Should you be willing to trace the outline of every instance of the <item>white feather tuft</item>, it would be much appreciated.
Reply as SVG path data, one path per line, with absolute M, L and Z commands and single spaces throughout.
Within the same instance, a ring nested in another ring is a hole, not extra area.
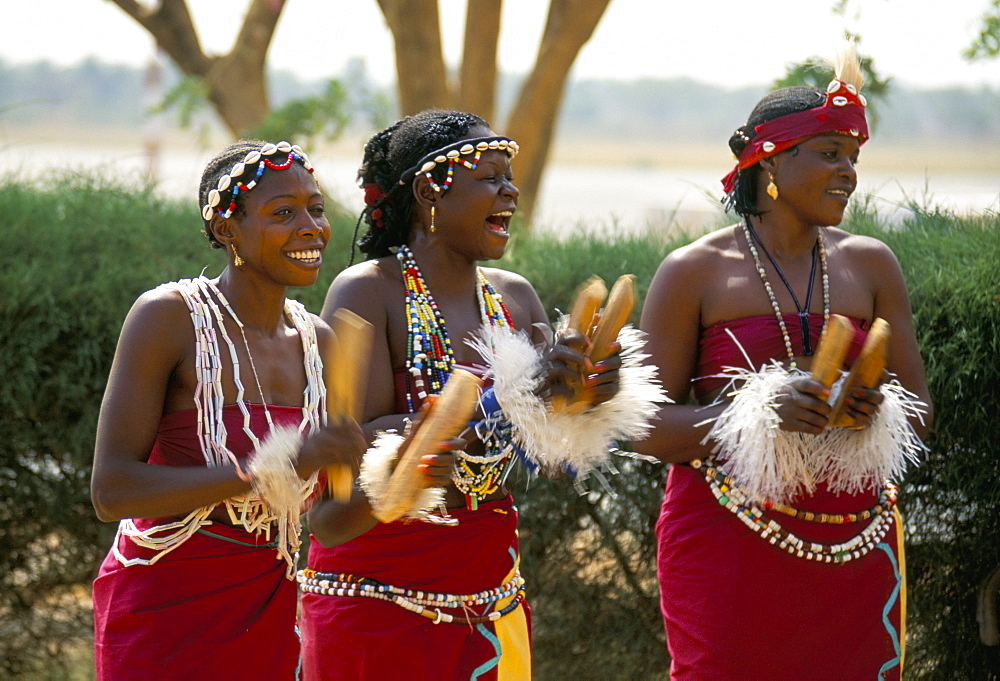
M 865 77 L 860 65 L 853 42 L 849 42 L 837 52 L 833 64 L 836 79 L 853 86 L 860 92 L 865 83 Z
M 536 391 L 542 380 L 541 356 L 523 332 L 511 332 L 503 327 L 483 327 L 478 338 L 470 343 L 482 356 L 489 367 L 487 376 L 492 376 L 495 393 L 506 417 L 512 425 L 515 438 L 528 460 L 548 472 L 570 469 L 579 480 L 608 463 L 617 440 L 638 440 L 647 436 L 659 404 L 668 400 L 656 379 L 656 367 L 642 363 L 643 334 L 631 327 L 625 327 L 617 338 L 622 347 L 622 367 L 619 373 L 619 392 L 610 400 L 580 413 L 551 412 Z
M 294 574 L 295 566 L 295 557 L 300 546 L 301 523 L 300 516 L 303 502 L 309 497 L 317 479 L 316 472 L 307 481 L 299 477 L 294 467 L 303 441 L 303 436 L 298 426 L 275 427 L 258 447 L 248 465 L 254 493 L 265 502 L 270 512 L 267 519 L 277 522 L 279 551 L 289 564 L 289 568 Z
M 854 493 L 879 487 L 888 479 L 898 480 L 910 466 L 918 464 L 920 452 L 926 450 L 909 421 L 910 417 L 920 417 L 924 405 L 895 381 L 882 385 L 884 400 L 870 427 L 860 430 L 830 428 L 816 435 L 781 430 L 775 407 L 778 394 L 791 379 L 808 375 L 773 362 L 757 372 L 729 367 L 724 375 L 743 385 L 728 394 L 734 399 L 715 420 L 705 441 L 715 440 L 713 451 L 727 475 L 746 492 L 759 498 L 785 503 L 797 496 L 814 492 L 817 483 L 825 483 L 833 493 Z
M 404 437 L 395 432 L 380 432 L 364 455 L 359 472 L 359 483 L 373 509 L 378 510 L 385 498 L 396 459 Z M 437 509 L 445 507 L 445 489 L 441 487 L 427 487 L 418 492 L 414 505 L 403 517 L 438 524 L 454 525 L 458 523 L 452 517 L 432 514 Z

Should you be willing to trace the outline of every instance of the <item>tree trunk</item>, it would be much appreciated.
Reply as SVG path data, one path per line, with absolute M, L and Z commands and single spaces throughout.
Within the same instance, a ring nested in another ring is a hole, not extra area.
M 156 9 L 149 9 L 134 0 L 112 0 L 124 11 L 131 16 L 153 36 L 159 46 L 175 63 L 184 75 L 202 78 L 208 90 L 208 98 L 223 122 L 234 136 L 241 136 L 260 123 L 270 110 L 265 77 L 266 55 L 286 0 L 252 0 L 233 48 L 228 55 L 210 58 L 204 54 L 185 0 L 163 0 Z
M 497 54 L 502 8 L 502 0 L 468 0 L 467 7 L 464 45 L 459 85 L 459 100 L 462 108 L 483 118 L 491 122 L 494 114 L 497 74 Z
M 520 193 L 519 212 L 526 223 L 530 223 L 542 177 L 551 147 L 553 134 L 569 72 L 580 50 L 591 36 L 610 0 L 551 0 L 546 24 L 534 68 L 524 83 L 503 132 L 520 143 L 520 151 L 515 161 L 515 172 Z
M 409 115 L 428 108 L 448 108 L 453 106 L 448 85 L 447 74 L 443 56 L 439 23 L 438 0 L 377 0 L 394 39 L 400 114 Z

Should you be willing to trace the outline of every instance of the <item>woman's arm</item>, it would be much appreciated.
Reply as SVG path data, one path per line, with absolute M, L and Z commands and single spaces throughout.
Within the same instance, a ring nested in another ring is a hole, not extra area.
M 368 375 L 361 428 L 370 443 L 379 431 L 394 429 L 402 433 L 408 415 L 395 413 L 395 391 L 389 342 L 388 317 L 383 300 L 383 294 L 389 283 L 380 268 L 378 261 L 368 261 L 344 270 L 332 281 L 320 316 L 328 323 L 332 322 L 335 311 L 342 308 L 352 311 L 373 325 L 373 336 L 368 365 Z M 308 512 L 308 522 L 311 533 L 326 547 L 344 543 L 366 532 L 377 524 L 365 493 L 355 484 L 350 500 L 345 503 L 337 502 L 325 491 Z M 330 359 L 334 366 L 339 362 L 351 361 L 351 358 L 335 357 Z
M 927 405 L 922 420 L 912 419 L 912 425 L 921 438 L 927 437 L 933 418 L 933 405 L 927 384 L 924 366 L 916 340 L 909 297 L 901 269 L 895 256 L 886 244 L 874 239 L 865 239 L 865 250 L 864 271 L 870 273 L 874 294 L 874 318 L 881 318 L 889 322 L 890 336 L 887 356 L 887 370 L 897 378 L 902 386 L 914 394 Z
M 648 289 L 640 319 L 640 328 L 646 335 L 647 362 L 657 367 L 659 379 L 667 395 L 673 402 L 662 405 L 648 438 L 631 443 L 637 452 L 655 457 L 667 463 L 677 463 L 708 457 L 712 444 L 700 444 L 709 431 L 710 424 L 697 425 L 718 415 L 724 407 L 720 405 L 705 407 L 689 403 L 692 382 L 696 373 L 701 320 L 701 281 L 707 267 L 706 256 L 695 244 L 671 252 L 660 265 Z
M 190 316 L 185 305 L 176 293 L 151 291 L 142 295 L 133 306 L 124 323 L 113 362 L 98 421 L 91 489 L 92 502 L 99 518 L 105 521 L 143 517 L 158 517 L 182 514 L 248 491 L 251 485 L 239 478 L 234 467 L 176 467 L 147 464 L 163 412 L 168 388 L 193 345 Z

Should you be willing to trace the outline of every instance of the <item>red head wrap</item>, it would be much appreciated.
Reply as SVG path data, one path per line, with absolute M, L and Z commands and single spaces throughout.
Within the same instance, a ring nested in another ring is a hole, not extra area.
M 824 133 L 842 133 L 856 137 L 862 145 L 868 140 L 869 134 L 865 114 L 866 99 L 852 86 L 834 78 L 827 89 L 826 101 L 819 107 L 780 117 L 763 123 L 755 128 L 756 135 L 741 152 L 736 167 L 721 180 L 727 194 L 731 192 L 738 173 L 766 158 L 798 144 L 807 138 Z

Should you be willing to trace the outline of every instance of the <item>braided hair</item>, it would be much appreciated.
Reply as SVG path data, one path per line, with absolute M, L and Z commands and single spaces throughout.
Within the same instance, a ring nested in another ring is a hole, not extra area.
M 374 135 L 365 145 L 363 161 L 358 173 L 359 183 L 364 190 L 366 206 L 358 220 L 355 232 L 357 248 L 369 258 L 385 257 L 391 253 L 390 249 L 407 243 L 414 210 L 414 197 L 409 180 L 400 184 L 401 175 L 426 155 L 449 144 L 466 138 L 474 127 L 491 127 L 485 120 L 471 113 L 437 109 L 431 109 L 406 117 Z M 446 173 L 446 164 L 440 164 L 431 172 L 437 182 L 442 182 Z M 362 220 L 368 225 L 365 233 L 357 241 L 357 231 Z
M 746 124 L 737 129 L 730 138 L 729 146 L 734 155 L 738 157 L 744 149 L 756 135 L 756 127 L 766 122 L 788 115 L 822 106 L 825 100 L 825 94 L 819 90 L 805 86 L 792 86 L 779 89 L 769 93 L 760 100 L 751 113 Z M 756 205 L 760 165 L 756 164 L 738 171 L 732 190 L 723 200 L 727 210 L 732 210 L 745 217 L 761 215 Z
M 211 229 L 211 218 L 225 206 L 232 206 L 231 216 L 238 219 L 244 216 L 245 193 L 255 185 L 263 165 L 256 161 L 248 162 L 251 153 L 263 151 L 268 145 L 274 150 L 266 155 L 255 154 L 256 158 L 264 159 L 274 167 L 274 163 L 284 165 L 295 160 L 311 172 L 312 168 L 307 157 L 297 145 L 293 147 L 284 142 L 274 145 L 255 139 L 243 139 L 231 144 L 209 161 L 203 172 L 199 187 L 198 204 L 202 214 L 203 231 L 213 248 L 224 248 Z M 235 173 L 237 163 L 243 166 L 241 172 Z M 245 184 L 241 191 L 233 191 L 241 183 Z M 225 175 L 229 181 L 219 182 Z

